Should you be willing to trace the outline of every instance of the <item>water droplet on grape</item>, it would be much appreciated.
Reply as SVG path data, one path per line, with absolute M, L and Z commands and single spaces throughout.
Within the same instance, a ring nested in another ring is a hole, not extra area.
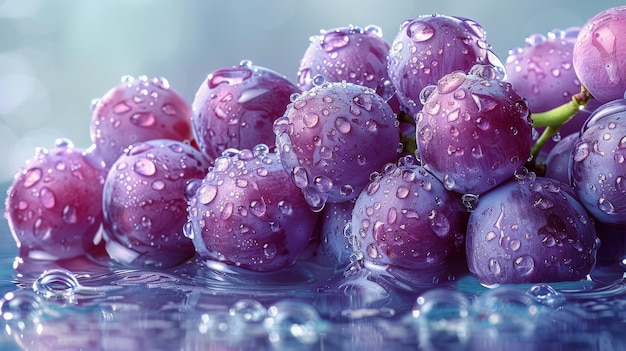
M 146 158 L 140 158 L 140 159 L 136 161 L 133 167 L 134 172 L 140 175 L 145 176 L 153 176 L 156 172 L 156 167 L 154 163 L 150 160 Z
M 207 184 L 203 184 L 205 185 L 202 185 L 197 189 L 196 196 L 199 202 L 206 205 L 207 204 L 211 203 L 215 198 L 216 197 L 218 192 L 218 188 L 215 186 Z
M 421 43 L 426 41 L 432 38 L 435 34 L 435 29 L 429 24 L 425 22 L 419 20 L 415 20 L 408 24 L 406 33 L 414 42 Z
M 32 168 L 28 170 L 27 170 L 25 175 L 24 178 L 24 186 L 25 188 L 29 188 L 36 184 L 38 182 L 39 182 L 42 177 L 42 170 L 39 168 Z

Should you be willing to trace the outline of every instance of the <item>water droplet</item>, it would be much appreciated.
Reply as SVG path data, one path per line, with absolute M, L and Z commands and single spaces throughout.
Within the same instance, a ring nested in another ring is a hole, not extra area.
M 124 102 L 120 102 L 113 107 L 113 112 L 116 114 L 122 114 L 127 112 L 130 111 L 131 107 L 126 103 Z
M 373 106 L 373 99 L 371 94 L 365 93 L 357 96 L 353 98 L 353 102 L 358 106 L 365 109 L 367 111 L 371 111 L 371 110 Z
M 430 222 L 429 222 L 431 230 L 439 237 L 445 237 L 449 234 L 450 230 L 450 224 L 446 216 L 434 210 L 429 213 L 429 218 Z
M 196 196 L 198 200 L 201 204 L 205 204 L 205 205 L 210 203 L 214 200 L 217 195 L 219 189 L 215 186 L 207 184 L 203 184 L 205 185 L 202 185 L 197 189 Z
M 65 223 L 71 224 L 76 223 L 77 219 L 77 215 L 76 208 L 72 205 L 69 204 L 65 206 L 64 207 L 62 211 L 62 218 Z
M 613 204 L 610 200 L 601 197 L 600 199 L 599 197 L 597 204 L 599 210 L 608 215 L 611 215 L 615 213 L 615 208 Z
M 29 188 L 36 184 L 42 177 L 42 170 L 39 168 L 32 168 L 28 170 L 27 170 L 24 177 L 24 186 L 25 188 Z
M 40 202 L 44 208 L 50 209 L 54 207 L 56 202 L 55 194 L 54 193 L 50 188 L 46 187 L 42 187 L 40 190 L 39 194 L 39 198 Z
M 156 121 L 156 119 L 152 113 L 147 112 L 145 113 L 138 113 L 134 114 L 130 117 L 130 121 L 134 124 L 138 126 L 145 127 L 149 127 L 153 125 Z
M 258 217 L 265 215 L 267 208 L 266 202 L 265 202 L 263 198 L 259 198 L 261 199 L 251 201 L 249 207 L 251 213 Z
M 140 158 L 140 159 L 136 161 L 133 167 L 134 172 L 140 175 L 147 176 L 153 176 L 156 172 L 156 167 L 154 163 L 150 160 L 146 158 Z
M 225 83 L 231 85 L 236 85 L 240 84 L 245 80 L 249 78 L 252 74 L 252 70 L 248 67 L 244 66 L 235 67 L 223 68 L 218 70 L 210 74 L 207 79 L 207 83 L 210 89 L 214 89 L 220 84 Z
M 302 167 L 294 167 L 292 171 L 292 177 L 294 181 L 296 186 L 299 188 L 303 188 L 307 187 L 309 182 L 308 177 L 308 175 L 306 171 L 307 170 Z
M 319 74 L 318 74 L 313 77 L 312 82 L 314 86 L 322 86 L 326 81 L 325 77 L 323 75 Z
M 325 52 L 329 52 L 346 46 L 350 43 L 350 38 L 348 34 L 342 31 L 332 31 L 324 34 L 321 39 L 321 46 Z
M 183 226 L 183 235 L 187 238 L 193 240 L 194 238 L 194 233 L 193 224 L 191 221 L 187 221 Z
M 408 24 L 406 34 L 415 42 L 421 43 L 428 40 L 433 37 L 435 33 L 435 29 L 427 23 L 419 20 L 415 20 Z
M 340 117 L 342 116 L 336 118 L 335 122 L 335 126 L 338 131 L 345 134 L 345 133 L 349 133 L 351 130 L 351 123 L 344 117 Z
M 522 255 L 514 260 L 514 268 L 517 273 L 523 276 L 533 273 L 535 265 L 534 259 L 531 256 L 527 255 Z
M 154 180 L 156 181 L 152 182 L 151 187 L 153 189 L 159 191 L 165 188 L 165 184 L 163 181 L 159 180 Z
M 278 202 L 278 207 L 280 212 L 285 215 L 292 215 L 293 213 L 293 208 L 290 202 L 289 202 L 282 200 Z
M 275 244 L 271 243 L 267 243 L 263 245 L 263 252 L 266 259 L 271 259 L 275 257 L 277 252 L 277 249 Z
M 303 117 L 303 124 L 309 128 L 313 128 L 318 125 L 319 119 L 319 115 L 313 112 L 307 112 Z
M 502 269 L 501 268 L 500 262 L 495 258 L 491 258 L 490 260 L 489 258 L 488 267 L 489 271 L 496 275 L 500 274 Z

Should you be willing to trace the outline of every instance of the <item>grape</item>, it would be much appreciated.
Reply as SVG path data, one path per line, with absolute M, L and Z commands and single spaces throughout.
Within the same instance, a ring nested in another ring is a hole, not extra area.
M 302 93 L 288 106 L 284 116 L 275 121 L 274 128 L 277 149 L 283 166 L 289 173 L 297 186 L 302 189 L 306 200 L 314 211 L 320 211 L 326 202 L 344 202 L 356 198 L 369 180 L 370 173 L 379 169 L 386 163 L 396 161 L 400 150 L 398 120 L 388 104 L 372 90 L 366 87 L 346 82 L 338 83 L 326 82 Z
M 446 265 L 455 260 L 463 259 L 463 249 L 467 219 L 467 214 L 458 197 L 453 193 L 446 190 L 441 182 L 420 166 L 412 162 L 402 162 L 398 164 L 387 164 L 382 173 L 377 175 L 360 194 L 354 206 L 350 228 L 363 258 L 378 265 L 389 265 L 413 270 L 417 270 Z M 412 159 L 403 157 L 403 161 Z
M 576 191 L 584 206 L 598 221 L 626 228 L 626 203 L 624 199 L 626 188 L 626 99 L 620 99 L 608 103 L 601 106 L 590 116 L 573 148 L 570 172 L 572 185 Z
M 102 221 L 102 188 L 106 171 L 91 164 L 83 149 L 74 147 L 68 140 L 59 139 L 54 148 L 48 149 L 39 148 L 33 158 L 27 161 L 26 165 L 17 172 L 8 192 L 5 215 L 8 221 L 11 232 L 20 252 L 20 256 L 44 260 L 56 260 L 77 257 L 93 251 L 99 244 L 101 239 L 99 232 Z
M 505 62 L 505 66 L 507 73 L 507 79 L 519 94 L 528 100 L 529 109 L 534 112 L 544 112 L 570 101 L 573 94 L 580 92 L 580 84 L 572 65 L 572 51 L 580 28 L 572 27 L 565 30 L 552 30 L 547 36 L 540 34 L 534 34 L 526 38 L 524 47 L 511 50 Z
M 104 227 L 107 251 L 113 259 L 129 266 L 138 267 L 170 267 L 179 264 L 193 256 L 195 251 L 192 241 L 185 237 L 182 230 L 187 218 L 185 188 L 188 182 L 194 179 L 202 179 L 208 171 L 210 163 L 207 157 L 187 143 L 162 138 L 133 144 L 114 162 L 107 175 L 103 190 Z
M 493 65 L 501 76 L 504 76 L 504 66 L 491 50 L 490 46 L 486 41 L 486 33 L 480 25 L 471 19 L 437 14 L 419 16 L 403 22 L 391 45 L 388 62 L 388 74 L 396 90 L 398 98 L 404 109 L 412 117 L 422 109 L 422 103 L 419 98 L 421 90 L 426 86 L 436 84 L 438 80 L 447 74 L 459 70 L 467 72 L 470 68 L 479 63 Z
M 375 89 L 386 80 L 388 80 L 387 67 L 387 56 L 391 45 L 382 38 L 382 29 L 374 24 L 364 28 L 353 26 L 336 28 L 329 30 L 322 31 L 320 35 L 310 36 L 310 43 L 301 59 L 298 74 L 298 86 L 305 91 L 314 87 L 313 78 L 320 73 L 329 82 L 340 82 L 344 81 Z
M 252 151 L 248 149 L 237 150 L 228 148 L 222 156 L 218 157 L 189 200 L 188 213 L 187 235 L 191 237 L 197 252 L 201 257 L 221 261 L 255 271 L 271 271 L 286 267 L 292 264 L 304 250 L 313 236 L 318 214 L 311 211 L 305 201 L 300 190 L 293 184 L 288 173 L 284 170 L 276 154 L 269 152 L 267 145 L 258 145 Z
M 203 82 L 196 93 L 192 106 L 195 113 L 192 121 L 193 131 L 200 149 L 212 159 L 219 157 L 224 150 L 228 148 L 240 149 L 245 148 L 251 149 L 258 144 L 274 145 L 275 139 L 272 128 L 274 120 L 282 115 L 290 100 L 290 95 L 301 91 L 285 77 L 276 72 L 264 67 L 253 65 L 249 60 L 243 60 L 239 66 L 221 68 L 211 73 Z
M 528 102 L 529 109 L 534 113 L 545 112 L 571 101 L 574 95 L 581 91 L 581 85 L 572 64 L 572 54 L 575 41 L 580 30 L 580 27 L 572 27 L 565 30 L 553 30 L 546 35 L 534 34 L 526 38 L 526 43 L 524 47 L 510 50 L 505 66 L 507 71 L 507 81 L 511 83 L 520 96 L 524 97 Z M 560 128 L 558 134 L 546 141 L 541 150 L 542 156 L 546 156 L 559 140 L 560 136 L 566 136 L 579 130 L 591 111 L 600 104 L 593 99 Z M 544 128 L 537 128 L 538 132 L 543 132 Z
M 558 180 L 568 184 L 570 183 L 569 172 L 569 163 L 570 165 L 572 151 L 575 143 L 579 137 L 579 133 L 572 133 L 559 141 L 551 150 L 548 154 L 545 163 L 545 177 L 546 177 Z
M 168 81 L 163 78 L 157 78 L 149 79 L 145 76 L 139 76 L 137 80 L 130 76 L 123 76 L 120 83 L 111 89 L 101 98 L 94 101 L 91 122 L 91 139 L 95 146 L 95 154 L 100 156 L 107 168 L 123 153 L 125 148 L 134 143 L 148 140 L 161 138 L 182 141 L 192 141 L 191 117 L 192 113 L 191 107 L 177 92 L 170 88 Z
M 351 222 L 352 215 L 352 211 L 354 207 L 355 200 L 338 203 L 327 203 L 320 214 L 320 225 L 321 247 L 324 254 L 331 264 L 337 267 L 345 268 L 350 262 L 350 257 L 354 251 L 352 245 L 352 238 L 346 230 L 346 225 Z
M 471 273 L 484 284 L 512 284 L 566 281 L 583 279 L 594 267 L 599 242 L 594 227 L 594 222 L 568 185 L 557 180 L 543 177 L 529 177 L 519 180 L 511 180 L 482 195 L 475 209 L 470 215 L 467 228 L 466 251 L 468 265 Z
M 619 6 L 604 10 L 589 19 L 582 28 L 578 36 L 573 51 L 573 63 L 575 71 L 581 82 L 595 98 L 602 102 L 606 102 L 623 98 L 626 90 L 626 76 L 622 73 L 626 71 L 626 39 L 622 34 L 626 28 L 626 6 Z
M 424 107 L 416 117 L 418 152 L 425 167 L 444 183 L 447 189 L 463 193 L 480 194 L 511 178 L 516 170 L 524 165 L 530 154 L 532 130 L 529 111 L 524 99 L 516 93 L 511 84 L 497 79 L 490 66 L 476 65 L 468 74 L 458 71 L 444 76 L 436 85 L 424 89 Z

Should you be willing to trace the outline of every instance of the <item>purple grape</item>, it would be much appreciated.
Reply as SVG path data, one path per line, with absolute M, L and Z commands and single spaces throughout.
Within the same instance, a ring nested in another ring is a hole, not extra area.
M 8 221 L 11 232 L 18 247 L 20 256 L 35 259 L 52 261 L 85 255 L 98 247 L 101 238 L 99 232 L 102 221 L 102 189 L 106 171 L 92 165 L 82 149 L 74 147 L 70 141 L 60 139 L 52 150 L 39 148 L 33 158 L 27 161 L 26 165 L 18 171 L 8 191 L 5 206 L 5 216 Z
M 289 175 L 284 169 L 275 153 L 270 153 L 267 146 L 262 144 L 255 147 L 253 151 L 246 149 L 239 150 L 227 149 L 224 154 L 215 160 L 215 164 L 209 171 L 189 200 L 188 213 L 187 235 L 192 238 L 197 253 L 201 257 L 225 262 L 229 264 L 256 271 L 271 271 L 290 266 L 305 249 L 313 236 L 318 214 L 310 210 L 300 191 L 293 183 Z
M 620 99 L 608 103 L 601 106 L 591 115 L 573 148 L 570 172 L 572 184 L 583 204 L 587 209 L 598 221 L 626 228 L 626 204 L 624 197 L 626 190 L 626 99 Z
M 516 93 L 511 84 L 497 79 L 490 66 L 477 65 L 467 74 L 459 71 L 446 75 L 434 86 L 424 89 L 424 107 L 416 117 L 418 151 L 424 166 L 443 182 L 447 189 L 463 193 L 481 194 L 512 177 L 515 171 L 524 165 L 530 155 L 532 130 L 529 111 L 524 99 Z
M 362 254 L 363 259 L 379 265 L 386 265 L 413 270 L 419 270 L 448 265 L 455 261 L 464 261 L 463 251 L 467 218 L 467 213 L 458 196 L 446 190 L 441 182 L 422 167 L 410 162 L 400 162 L 399 165 L 388 163 L 382 173 L 375 176 L 358 197 L 354 206 L 350 228 L 358 249 Z M 403 161 L 412 159 L 403 157 Z
M 545 163 L 545 177 L 555 179 L 567 184 L 570 184 L 569 171 L 572 152 L 575 143 L 579 137 L 579 133 L 572 133 L 559 141 L 551 150 L 548 154 Z
M 388 78 L 387 69 L 387 56 L 391 45 L 382 38 L 382 29 L 374 24 L 364 28 L 353 26 L 336 28 L 329 30 L 321 31 L 321 34 L 310 37 L 310 43 L 301 59 L 298 74 L 298 86 L 305 91 L 314 87 L 313 78 L 320 74 L 329 82 L 340 82 L 344 81 L 376 89 Z
M 91 139 L 95 146 L 94 154 L 99 156 L 108 168 L 123 153 L 125 148 L 134 143 L 159 138 L 181 141 L 192 141 L 191 121 L 192 111 L 188 103 L 175 90 L 171 89 L 167 80 L 163 78 L 157 78 L 149 79 L 145 76 L 139 76 L 137 80 L 130 76 L 124 76 L 119 84 L 110 89 L 102 98 L 94 100 L 91 123 Z
M 626 38 L 622 35 L 626 27 L 626 6 L 617 6 L 602 11 L 589 19 L 582 28 L 578 36 L 573 51 L 573 63 L 575 71 L 581 82 L 595 98 L 602 102 L 607 102 L 617 99 L 622 99 L 626 90 L 626 77 L 623 72 L 626 72 Z
M 413 116 L 421 110 L 420 92 L 424 87 L 435 84 L 440 78 L 449 73 L 460 70 L 465 72 L 478 63 L 495 65 L 500 74 L 504 75 L 504 66 L 491 50 L 490 46 L 486 41 L 486 31 L 477 23 L 470 19 L 437 14 L 419 16 L 403 22 L 391 46 L 388 62 L 388 74 L 395 87 L 400 102 L 407 113 Z
M 187 218 L 185 188 L 189 181 L 203 178 L 207 172 L 210 164 L 208 158 L 199 151 L 188 144 L 178 141 L 163 139 L 154 140 L 132 144 L 113 164 L 109 171 L 104 185 L 103 196 L 104 226 L 107 252 L 115 260 L 128 266 L 166 268 L 177 265 L 192 257 L 195 251 L 192 241 L 184 235 L 182 230 Z
M 288 106 L 284 116 L 275 121 L 276 145 L 282 164 L 292 177 L 293 181 L 303 192 L 306 200 L 314 211 L 320 211 L 326 202 L 342 202 L 355 199 L 368 182 L 370 173 L 380 169 L 385 163 L 397 161 L 399 153 L 399 137 L 398 120 L 388 104 L 372 90 L 366 87 L 346 82 L 338 83 L 326 82 L 302 93 Z
M 470 272 L 484 284 L 513 284 L 567 281 L 583 279 L 594 267 L 599 244 L 594 227 L 594 221 L 576 198 L 572 189 L 566 184 L 554 179 L 533 176 L 522 179 L 509 181 L 482 195 L 477 205 L 469 218 L 466 241 L 466 253 Z
M 346 225 L 351 222 L 355 200 L 338 203 L 327 203 L 320 214 L 320 225 L 321 247 L 325 256 L 333 266 L 344 268 L 350 263 L 350 259 L 353 252 L 353 247 L 352 243 L 347 235 Z
M 573 95 L 580 92 L 581 87 L 572 65 L 572 51 L 580 28 L 573 27 L 565 30 L 552 30 L 547 36 L 540 34 L 535 34 L 526 38 L 524 47 L 510 50 L 505 65 L 507 72 L 507 79 L 519 94 L 528 100 L 529 107 L 534 113 L 547 111 L 570 101 Z
M 572 59 L 573 47 L 580 29 L 579 27 L 572 27 L 565 30 L 553 30 L 546 35 L 536 34 L 526 37 L 526 43 L 524 47 L 510 50 L 505 66 L 507 70 L 507 81 L 511 83 L 520 96 L 524 97 L 528 102 L 529 109 L 534 113 L 545 112 L 572 101 L 573 95 L 581 92 L 581 84 L 573 68 Z M 592 99 L 584 108 L 560 128 L 558 134 L 544 144 L 540 153 L 545 156 L 558 143 L 560 137 L 579 131 L 591 111 L 599 105 Z M 542 132 L 545 128 L 538 128 L 538 133 Z
M 197 91 L 192 106 L 195 113 L 192 122 L 194 134 L 201 150 L 213 159 L 219 157 L 225 149 L 230 148 L 242 149 L 246 148 L 250 149 L 261 143 L 273 146 L 276 139 L 272 129 L 273 121 L 283 114 L 292 94 L 301 91 L 285 77 L 276 72 L 264 67 L 253 65 L 249 60 L 243 60 L 239 66 L 225 67 L 214 71 L 206 78 Z

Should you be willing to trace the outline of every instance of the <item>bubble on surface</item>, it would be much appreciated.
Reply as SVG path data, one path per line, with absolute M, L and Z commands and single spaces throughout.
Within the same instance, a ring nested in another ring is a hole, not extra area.
M 293 301 L 280 301 L 269 308 L 268 313 L 269 317 L 265 320 L 266 329 L 268 330 L 268 339 L 273 348 L 279 350 L 295 350 L 310 349 L 319 342 L 320 338 L 321 320 L 317 311 L 311 306 L 304 303 Z
M 418 331 L 418 338 L 420 345 L 429 350 L 438 350 L 465 349 L 466 345 L 470 338 L 471 328 L 471 305 L 469 300 L 461 293 L 449 290 L 436 288 L 426 292 L 417 298 L 412 310 L 412 315 Z
M 80 285 L 75 275 L 71 272 L 67 270 L 58 268 L 45 271 L 33 282 L 32 288 L 35 293 L 47 299 L 63 300 L 65 301 L 72 302 L 75 298 L 75 292 L 79 289 Z

